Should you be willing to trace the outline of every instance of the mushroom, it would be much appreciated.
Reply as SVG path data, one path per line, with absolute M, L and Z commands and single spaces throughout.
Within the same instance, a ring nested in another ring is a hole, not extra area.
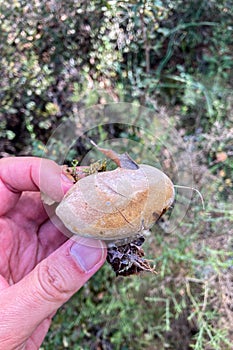
M 103 153 L 113 160 L 119 166 L 114 170 L 94 173 L 78 180 L 66 194 L 56 209 L 56 213 L 66 227 L 74 234 L 103 240 L 107 242 L 108 248 L 107 260 L 112 266 L 117 275 L 126 275 L 135 274 L 143 270 L 152 271 L 153 269 L 144 257 L 144 253 L 141 246 L 144 241 L 143 232 L 151 228 L 156 221 L 161 217 L 172 204 L 174 199 L 174 187 L 172 181 L 163 172 L 156 168 L 149 165 L 135 163 L 127 153 L 120 155 L 111 150 L 102 149 L 95 145 Z

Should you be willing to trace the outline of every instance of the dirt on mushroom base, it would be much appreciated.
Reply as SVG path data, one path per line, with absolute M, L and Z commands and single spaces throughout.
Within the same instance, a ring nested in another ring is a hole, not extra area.
M 155 269 L 150 264 L 148 260 L 144 258 L 145 253 L 141 247 L 145 240 L 144 236 L 140 235 L 130 242 L 120 245 L 116 242 L 109 245 L 107 253 L 107 261 L 112 267 L 117 276 L 127 276 L 140 273 L 142 271 L 146 271 L 155 273 Z

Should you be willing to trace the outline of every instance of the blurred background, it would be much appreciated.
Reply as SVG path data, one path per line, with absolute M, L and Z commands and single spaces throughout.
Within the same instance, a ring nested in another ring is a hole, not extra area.
M 204 211 L 199 197 L 194 193 L 185 218 L 170 235 L 165 229 L 169 216 L 162 219 L 152 231 L 152 237 L 145 249 L 156 266 L 157 275 L 144 274 L 125 278 L 117 278 L 107 264 L 57 314 L 47 337 L 41 349 L 109 350 L 166 349 L 171 350 L 232 349 L 233 291 L 232 249 L 233 197 L 233 27 L 233 0 L 178 0 L 130 1 L 34 0 L 30 1 L 14 0 L 8 2 L 0 0 L 0 157 L 27 155 L 46 156 L 46 144 L 59 125 L 76 116 L 83 110 L 98 104 L 124 102 L 147 108 L 152 111 L 139 119 L 143 126 L 154 123 L 152 115 L 161 120 L 168 120 L 192 157 L 193 185 L 202 193 L 205 204 Z M 175 183 L 176 178 L 172 168 L 172 162 L 166 148 L 173 134 L 163 133 L 163 145 L 157 145 L 143 135 L 142 129 L 134 127 L 136 117 L 132 116 L 131 125 L 127 126 L 119 124 L 101 125 L 88 131 L 87 135 L 78 139 L 65 159 L 68 164 L 74 159 L 80 161 L 91 148 L 86 139 L 90 137 L 98 143 L 106 140 L 122 138 L 130 141 L 130 150 L 141 163 L 145 160 L 148 148 L 161 162 Z M 61 153 L 63 145 L 60 140 L 55 146 Z

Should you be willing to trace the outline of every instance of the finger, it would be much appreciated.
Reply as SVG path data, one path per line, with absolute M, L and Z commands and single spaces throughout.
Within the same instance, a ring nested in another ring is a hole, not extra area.
M 0 161 L 0 191 L 1 195 L 0 206 L 0 216 L 4 215 L 7 212 L 12 208 L 13 208 L 19 199 L 21 194 L 21 193 L 10 190 L 7 184 L 3 182 L 3 181 L 1 178 L 1 159 Z
M 9 284 L 5 278 L 1 275 L 0 276 L 0 291 L 4 289 L 9 287 Z
M 27 232 L 30 228 L 33 233 L 41 224 L 43 224 L 48 218 L 48 212 L 45 207 L 44 203 L 41 200 L 41 196 L 40 192 L 26 192 L 22 193 L 19 199 L 12 209 L 7 211 L 7 216 L 11 218 L 19 228 L 24 220 L 28 222 L 27 228 Z
M 32 350 L 36 350 L 41 349 L 40 347 L 45 337 L 48 332 L 51 323 L 52 317 L 52 316 L 46 319 L 36 328 L 34 333 L 32 335 L 27 341 L 26 344 L 27 344 L 27 348 L 25 350 L 27 349 Z M 0 349 L 1 350 L 1 347 Z
M 61 166 L 50 160 L 34 157 L 14 157 L 10 158 L 2 158 L 0 161 L 0 189 L 1 193 L 0 210 L 0 215 L 4 214 L 15 205 L 23 191 L 41 191 L 45 193 L 54 200 L 59 202 L 62 198 L 65 192 L 72 186 L 72 182 L 63 174 Z
M 39 325 L 48 317 L 52 314 L 76 292 L 81 288 L 84 284 L 101 266 L 104 262 L 106 257 L 106 251 L 102 242 L 83 238 L 79 238 L 77 242 L 70 240 L 45 259 L 38 264 L 34 270 L 18 283 L 0 292 L 0 308 L 1 312 L 0 325 L 0 338 L 6 349 L 15 347 L 27 339 Z M 14 330 L 14 338 L 12 335 L 12 330 Z
M 38 261 L 40 261 L 45 257 L 49 255 L 54 251 L 57 249 L 68 240 L 67 235 L 63 234 L 58 228 L 58 223 L 57 225 L 53 223 L 56 220 L 52 218 L 53 222 L 50 220 L 45 221 L 41 226 L 38 232 L 38 243 L 39 241 L 37 252 L 37 257 Z M 71 232 L 69 236 L 70 238 L 71 234 Z

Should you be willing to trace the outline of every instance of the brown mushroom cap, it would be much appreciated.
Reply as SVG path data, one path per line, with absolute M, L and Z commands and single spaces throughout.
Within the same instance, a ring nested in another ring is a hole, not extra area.
M 161 171 L 151 166 L 142 164 L 135 170 L 120 168 L 110 171 L 90 175 L 78 181 L 67 193 L 56 209 L 56 213 L 68 229 L 75 234 L 83 236 L 106 240 L 122 239 L 137 235 L 143 230 L 151 227 L 157 220 L 171 205 L 174 199 L 174 187 L 170 179 Z

